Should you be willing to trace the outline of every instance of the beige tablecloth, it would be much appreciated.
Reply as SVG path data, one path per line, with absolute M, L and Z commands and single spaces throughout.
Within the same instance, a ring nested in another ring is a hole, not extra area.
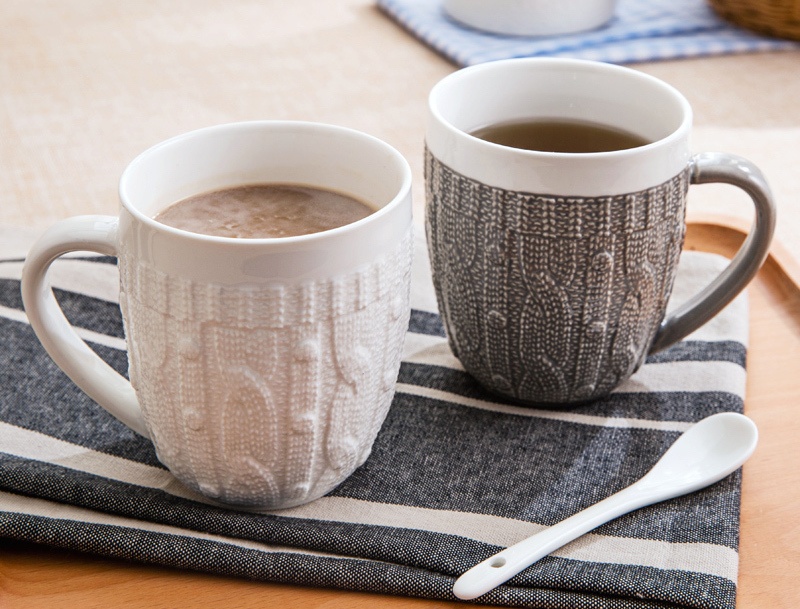
M 88 0 L 63 2 L 1 0 L 0 5 L 0 49 L 0 224 L 45 227 L 60 218 L 81 213 L 115 213 L 117 180 L 125 165 L 144 148 L 180 132 L 223 122 L 266 118 L 312 120 L 339 124 L 366 131 L 391 143 L 410 160 L 415 177 L 415 210 L 419 221 L 423 210 L 422 146 L 427 92 L 436 81 L 456 68 L 406 33 L 367 0 L 280 2 L 276 0 L 219 2 L 211 0 L 116 3 Z M 673 61 L 633 66 L 665 79 L 685 93 L 696 111 L 694 150 L 725 150 L 750 158 L 762 168 L 775 192 L 780 214 L 777 237 L 795 260 L 800 260 L 800 241 L 792 237 L 800 219 L 800 105 L 800 51 Z M 729 187 L 706 186 L 692 190 L 689 217 L 730 216 L 734 223 L 748 225 L 751 212 L 746 197 Z

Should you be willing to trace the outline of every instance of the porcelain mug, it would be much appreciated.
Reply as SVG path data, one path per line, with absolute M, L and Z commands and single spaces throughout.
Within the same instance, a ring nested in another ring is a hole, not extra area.
M 602 27 L 612 19 L 618 0 L 571 0 L 567 2 L 554 2 L 550 0 L 494 0 L 490 2 L 483 0 L 442 0 L 442 8 L 446 14 L 456 21 L 474 29 L 506 35 L 525 36 L 551 36 L 577 33 Z
M 677 90 L 662 81 L 633 69 L 591 61 L 535 58 L 492 62 L 457 71 L 440 81 L 430 92 L 426 144 L 427 237 L 438 302 L 451 348 L 468 372 L 489 390 L 516 402 L 554 405 L 587 401 L 606 395 L 635 372 L 647 356 L 682 339 L 718 313 L 751 280 L 766 257 L 774 229 L 775 213 L 769 189 L 758 169 L 742 158 L 720 153 L 690 154 L 689 141 L 692 115 L 689 103 Z M 665 312 L 685 234 L 685 207 L 688 185 L 724 181 L 747 191 L 757 211 L 750 234 L 730 265 L 702 292 L 665 319 Z M 503 146 L 474 137 L 471 132 L 494 124 L 539 118 L 598 123 L 637 134 L 650 143 L 633 148 L 608 152 L 576 153 L 539 152 Z
M 119 191 L 121 207 L 118 217 L 88 216 L 71 218 L 54 225 L 33 246 L 23 269 L 23 300 L 32 327 L 53 359 L 90 397 L 132 429 L 152 440 L 160 460 L 183 484 L 220 503 L 263 508 L 283 508 L 310 501 L 332 490 L 365 461 L 391 404 L 408 320 L 412 234 L 410 167 L 401 155 L 381 140 L 344 128 L 304 122 L 264 121 L 216 126 L 175 137 L 142 153 L 123 171 Z M 299 183 L 346 192 L 378 209 L 360 221 L 319 233 L 287 238 L 239 239 L 195 234 L 160 224 L 152 216 L 173 202 L 209 190 L 261 182 Z M 86 250 L 119 257 L 120 299 L 128 349 L 130 383 L 107 366 L 73 331 L 56 302 L 45 276 L 52 261 L 66 252 Z

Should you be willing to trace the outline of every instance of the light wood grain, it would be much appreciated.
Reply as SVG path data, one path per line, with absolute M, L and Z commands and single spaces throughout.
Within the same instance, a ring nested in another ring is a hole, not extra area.
M 748 375 L 745 411 L 758 425 L 760 436 L 758 450 L 744 467 L 741 522 L 740 565 L 738 607 L 790 608 L 800 606 L 800 586 L 796 578 L 800 572 L 800 463 L 800 418 L 797 413 L 800 393 L 800 290 L 788 277 L 775 257 L 770 257 L 749 289 L 750 301 L 750 342 L 747 361 Z M 743 237 L 739 232 L 712 225 L 691 225 L 687 237 L 687 247 L 733 256 Z
M 744 468 L 738 609 L 800 607 L 800 587 L 796 579 L 800 568 L 800 473 L 796 465 L 800 462 L 800 418 L 797 413 L 800 390 L 800 292 L 773 257 L 769 259 L 750 288 L 751 321 L 746 412 L 759 426 L 760 442 L 757 451 Z M 37 545 L 3 540 L 0 544 L 0 609 L 42 609 L 62 607 L 103 608 L 107 607 L 258 608 L 270 607 L 338 609 L 378 606 L 397 609 L 465 607 L 464 604 L 253 582 L 106 559 Z M 689 227 L 685 247 L 732 256 L 743 239 L 742 233 L 715 225 L 696 224 Z

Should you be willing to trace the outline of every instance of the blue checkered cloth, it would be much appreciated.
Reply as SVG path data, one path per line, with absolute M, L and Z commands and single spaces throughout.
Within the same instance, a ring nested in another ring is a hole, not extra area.
M 454 63 L 464 66 L 508 58 L 542 56 L 579 58 L 616 63 L 625 63 L 750 52 L 800 49 L 800 43 L 762 36 L 730 24 L 717 16 L 704 0 L 619 0 L 614 19 L 604 27 L 590 32 L 548 37 L 505 36 L 482 32 L 457 23 L 445 14 L 437 0 L 377 0 L 378 6 L 415 36 Z

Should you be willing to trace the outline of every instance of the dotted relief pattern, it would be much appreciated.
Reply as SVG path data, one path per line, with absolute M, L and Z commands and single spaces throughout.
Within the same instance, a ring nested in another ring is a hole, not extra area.
M 636 371 L 643 362 L 665 312 L 685 234 L 685 204 L 689 181 L 688 169 L 663 184 L 639 192 L 605 197 L 563 197 L 511 191 L 485 185 L 449 169 L 425 150 L 425 171 L 427 196 L 426 229 L 436 294 L 451 348 L 468 372 L 487 388 L 517 402 L 554 404 L 587 401 L 605 395 Z

